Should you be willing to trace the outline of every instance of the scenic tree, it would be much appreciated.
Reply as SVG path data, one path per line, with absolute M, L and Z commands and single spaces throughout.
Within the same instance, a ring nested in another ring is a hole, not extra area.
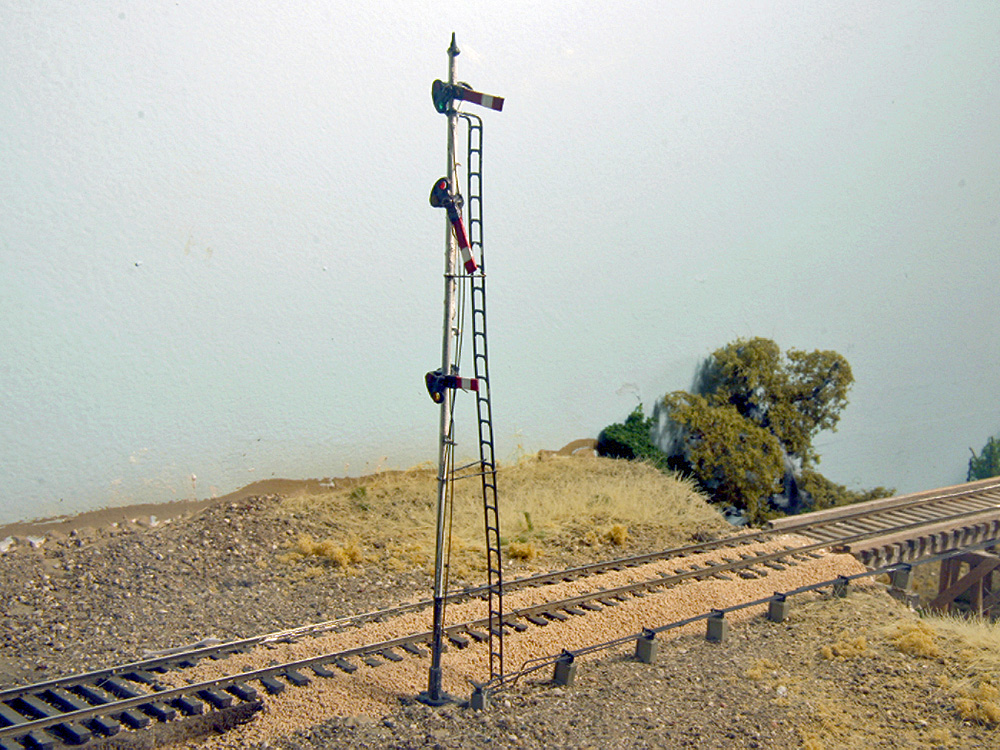
M 705 396 L 678 391 L 667 395 L 663 401 L 672 429 L 683 445 L 680 466 L 689 470 L 718 502 L 745 509 L 752 520 L 760 520 L 765 512 L 760 502 L 781 491 L 784 468 L 783 454 L 780 441 L 770 432 L 742 416 L 733 404 L 712 404 Z
M 775 342 L 761 337 L 748 340 L 739 340 L 713 352 L 702 372 L 702 383 L 711 388 L 703 393 L 713 406 L 733 405 L 742 416 L 774 434 L 781 442 L 787 453 L 801 461 L 804 467 L 818 462 L 819 458 L 812 446 L 812 441 L 816 434 L 825 429 L 835 430 L 842 410 L 847 404 L 847 393 L 854 380 L 850 366 L 843 356 L 833 351 L 803 351 L 791 349 L 783 356 Z
M 858 493 L 830 481 L 814 469 L 820 458 L 811 442 L 821 430 L 836 430 L 854 376 L 844 356 L 828 350 L 782 352 L 776 343 L 766 338 L 739 339 L 713 352 L 700 368 L 694 393 L 677 391 L 666 395 L 651 419 L 645 417 L 640 406 L 623 424 L 610 425 L 602 433 L 597 450 L 603 455 L 647 460 L 692 474 L 716 501 L 744 510 L 748 522 L 758 522 L 778 513 L 823 508 L 892 494 L 883 487 Z

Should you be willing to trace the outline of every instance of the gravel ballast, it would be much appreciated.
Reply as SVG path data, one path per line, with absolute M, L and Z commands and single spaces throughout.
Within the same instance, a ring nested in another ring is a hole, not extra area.
M 996 730 L 956 718 L 948 691 L 935 685 L 951 665 L 910 657 L 892 648 L 881 633 L 886 624 L 913 614 L 873 586 L 839 599 L 809 596 L 794 601 L 785 623 L 769 623 L 757 610 L 731 616 L 730 638 L 724 643 L 708 643 L 701 624 L 662 644 L 656 664 L 639 664 L 625 647 L 582 660 L 572 687 L 554 687 L 547 669 L 494 696 L 490 710 L 478 712 L 456 705 L 431 710 L 411 699 L 425 685 L 427 660 L 408 657 L 402 664 L 364 670 L 364 684 L 343 674 L 265 699 L 264 709 L 227 732 L 185 736 L 180 723 L 161 733 L 130 733 L 105 744 L 109 747 L 247 747 L 297 749 L 337 747 L 377 748 L 692 747 L 707 748 L 998 747 Z M 426 570 L 388 571 L 369 564 L 346 575 L 334 570 L 304 573 L 302 566 L 278 563 L 275 558 L 302 530 L 299 520 L 275 512 L 277 496 L 213 505 L 187 518 L 84 529 L 34 545 L 19 537 L 0 557 L 0 595 L 6 614 L 0 623 L 0 679 L 5 687 L 138 658 L 147 652 L 193 643 L 205 638 L 239 638 L 394 605 L 428 595 L 432 583 Z M 691 584 L 505 639 L 509 669 L 526 660 L 735 602 L 723 580 Z M 738 583 L 743 602 L 801 585 L 804 575 L 826 579 L 860 570 L 850 557 L 827 554 L 808 564 Z M 467 679 L 483 675 L 484 648 L 445 654 L 446 689 L 465 700 L 471 691 Z M 868 649 L 855 659 L 827 660 L 821 648 L 856 632 L 867 634 Z M 427 613 L 368 628 L 427 629 Z M 316 645 L 306 640 L 269 651 L 268 662 Z M 611 586 L 615 578 L 565 583 L 567 592 Z M 507 597 L 508 609 L 544 594 L 530 591 Z M 547 567 L 560 567 L 584 560 L 548 559 Z M 462 609 L 449 608 L 449 620 L 462 619 Z M 367 638 L 350 631 L 327 638 Z M 616 575 L 645 575 L 634 569 Z M 257 659 L 252 653 L 231 659 Z
M 513 670 L 530 661 L 637 634 L 645 627 L 656 627 L 719 608 L 764 598 L 772 593 L 863 571 L 863 567 L 849 555 L 822 555 L 762 578 L 692 581 L 666 591 L 659 591 L 590 613 L 508 634 L 504 642 L 506 664 Z M 219 743 L 221 747 L 241 747 L 252 741 L 273 740 L 312 725 L 318 712 L 330 716 L 362 716 L 378 720 L 426 687 L 428 659 L 407 659 L 403 663 L 362 669 L 351 676 L 338 672 L 331 678 L 314 680 L 310 686 L 265 697 L 266 709 L 250 723 L 233 731 Z M 176 677 L 198 682 L 284 663 L 432 629 L 429 610 L 363 626 L 359 629 L 286 644 L 276 644 L 217 662 L 207 662 Z M 516 592 L 504 598 L 507 610 L 514 610 L 586 593 L 617 588 L 633 582 L 652 580 L 672 573 L 678 562 L 670 560 L 589 577 L 581 580 Z M 471 683 L 488 678 L 488 651 L 484 644 L 450 650 L 443 660 L 445 691 L 468 699 Z M 483 601 L 450 605 L 448 623 L 462 622 L 487 616 Z M 768 553 L 805 540 L 783 537 L 767 543 L 740 547 L 747 554 Z M 684 557 L 684 565 L 703 567 L 726 553 L 714 553 Z M 736 623 L 761 614 L 763 605 L 734 612 L 729 618 Z M 702 622 L 671 631 L 668 638 L 706 627 Z

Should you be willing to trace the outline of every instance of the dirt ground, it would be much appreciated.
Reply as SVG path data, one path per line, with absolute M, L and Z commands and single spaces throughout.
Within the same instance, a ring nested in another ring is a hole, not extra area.
M 900 646 L 899 633 L 919 621 L 911 610 L 877 589 L 853 592 L 843 599 L 795 600 L 786 621 L 776 625 L 759 616 L 732 627 L 726 643 L 710 643 L 697 632 L 663 644 L 655 664 L 638 663 L 628 648 L 580 665 L 575 682 L 570 687 L 554 687 L 547 672 L 494 696 L 491 709 L 479 712 L 455 705 L 433 710 L 405 698 L 381 716 L 315 714 L 311 725 L 256 746 L 263 748 L 536 748 L 561 747 L 682 748 L 1000 748 L 990 679 L 966 657 L 963 644 L 938 637 L 940 647 L 933 657 Z M 432 582 L 426 569 L 388 570 L 369 562 L 348 571 L 278 561 L 279 553 L 309 526 L 309 520 L 280 513 L 281 499 L 273 495 L 208 504 L 167 520 L 124 519 L 114 525 L 80 526 L 17 537 L 0 558 L 0 685 L 9 686 L 140 657 L 144 652 L 192 643 L 207 637 L 231 639 L 375 609 L 427 595 Z M 253 736 L 251 720 L 235 745 L 222 736 L 206 736 L 185 746 L 245 747 Z M 558 568 L 592 559 L 593 549 L 546 556 L 543 567 Z M 138 735 L 127 745 L 140 747 L 166 741 L 162 736 Z M 645 538 L 618 552 L 629 553 L 656 546 Z M 968 706 L 981 703 L 979 715 Z

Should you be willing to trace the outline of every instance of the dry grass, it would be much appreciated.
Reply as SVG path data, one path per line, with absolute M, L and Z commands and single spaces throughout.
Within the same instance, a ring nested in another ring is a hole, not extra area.
M 789 619 L 803 645 L 801 651 L 791 652 L 775 671 L 761 658 L 743 673 L 766 691 L 780 683 L 789 687 L 787 696 L 774 704 L 796 708 L 795 721 L 800 747 L 812 750 L 892 746 L 885 740 L 886 720 L 892 725 L 894 746 L 930 749 L 976 747 L 1000 747 L 1000 624 L 957 617 L 920 616 L 899 603 L 890 604 L 884 595 L 873 596 L 854 592 L 845 599 L 823 598 L 795 605 Z M 886 704 L 878 698 L 886 691 L 906 695 L 906 707 Z M 967 743 L 972 725 L 990 737 L 986 744 Z M 808 649 L 813 657 L 798 656 Z
M 509 559 L 529 561 L 537 557 L 538 551 L 531 542 L 524 543 L 513 541 L 508 544 L 506 552 Z
M 280 562 L 296 562 L 307 559 L 324 561 L 336 567 L 346 569 L 353 564 L 362 562 L 364 558 L 362 551 L 355 539 L 343 545 L 337 543 L 330 539 L 315 542 L 309 534 L 301 534 L 291 546 L 291 551 L 277 556 Z
M 919 658 L 937 660 L 947 665 L 951 676 L 943 675 L 939 681 L 940 690 L 950 697 L 957 716 L 961 719 L 1000 729 L 1000 691 L 996 688 L 1000 683 L 1000 623 L 966 614 L 950 615 L 929 615 L 922 618 L 904 620 L 888 629 L 888 638 L 900 652 Z M 933 598 L 938 591 L 939 566 L 925 565 L 916 568 L 913 588 L 925 598 Z
M 752 667 L 746 669 L 744 673 L 747 678 L 755 681 L 759 681 L 770 676 L 776 676 L 779 665 L 771 660 L 765 659 L 757 659 L 755 663 Z
M 618 546 L 623 546 L 626 542 L 628 538 L 628 534 L 627 527 L 621 524 L 614 524 L 606 533 L 607 540 L 612 544 Z
M 955 699 L 955 708 L 961 718 L 990 726 L 1000 724 L 1000 705 L 997 701 L 1000 696 L 1000 691 L 995 686 L 988 682 L 980 681 L 976 686 L 959 688 L 958 695 Z
M 956 712 L 962 719 L 994 727 L 1000 726 L 1000 691 L 997 687 L 1000 682 L 1000 623 L 975 617 L 942 615 L 929 617 L 920 624 L 936 637 L 932 657 L 944 658 L 950 664 L 955 678 L 941 685 L 952 696 Z
M 638 535 L 656 539 L 663 545 L 686 542 L 696 533 L 720 533 L 729 527 L 688 479 L 666 475 L 642 463 L 584 456 L 550 456 L 541 458 L 533 456 L 499 468 L 497 477 L 502 539 L 508 558 L 528 561 L 555 549 L 608 546 L 621 548 Z M 426 566 L 433 556 L 438 487 L 435 468 L 424 465 L 405 471 L 385 472 L 317 492 L 315 482 L 287 495 L 281 505 L 281 512 L 296 518 L 313 535 L 328 538 L 331 555 L 336 548 L 346 550 L 349 543 L 334 540 L 360 540 L 371 559 L 386 561 L 391 567 Z M 451 574 L 458 579 L 482 570 L 483 564 L 483 517 L 480 479 L 476 477 L 455 482 L 451 514 Z M 310 557 L 329 559 L 339 566 L 337 558 L 296 541 L 283 559 L 293 562 Z
M 852 636 L 846 632 L 842 632 L 836 641 L 832 644 L 822 646 L 820 651 L 821 655 L 824 659 L 831 660 L 837 659 L 844 660 L 856 657 L 866 653 L 868 645 L 866 635 L 862 635 Z
M 951 641 L 953 649 L 967 665 L 971 669 L 977 672 L 996 674 L 1000 675 L 1000 623 L 981 618 L 962 616 L 934 615 L 923 619 L 935 632 Z
M 927 621 L 914 619 L 901 622 L 894 625 L 894 631 L 890 633 L 889 639 L 899 651 L 905 654 L 921 658 L 937 658 L 941 656 L 937 633 Z

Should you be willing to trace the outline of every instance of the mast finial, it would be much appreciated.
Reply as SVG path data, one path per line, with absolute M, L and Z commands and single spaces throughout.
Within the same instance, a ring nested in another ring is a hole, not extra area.
M 457 46 L 455 32 L 452 33 L 450 48 L 447 51 L 449 55 L 453 58 L 459 55 L 460 51 Z

